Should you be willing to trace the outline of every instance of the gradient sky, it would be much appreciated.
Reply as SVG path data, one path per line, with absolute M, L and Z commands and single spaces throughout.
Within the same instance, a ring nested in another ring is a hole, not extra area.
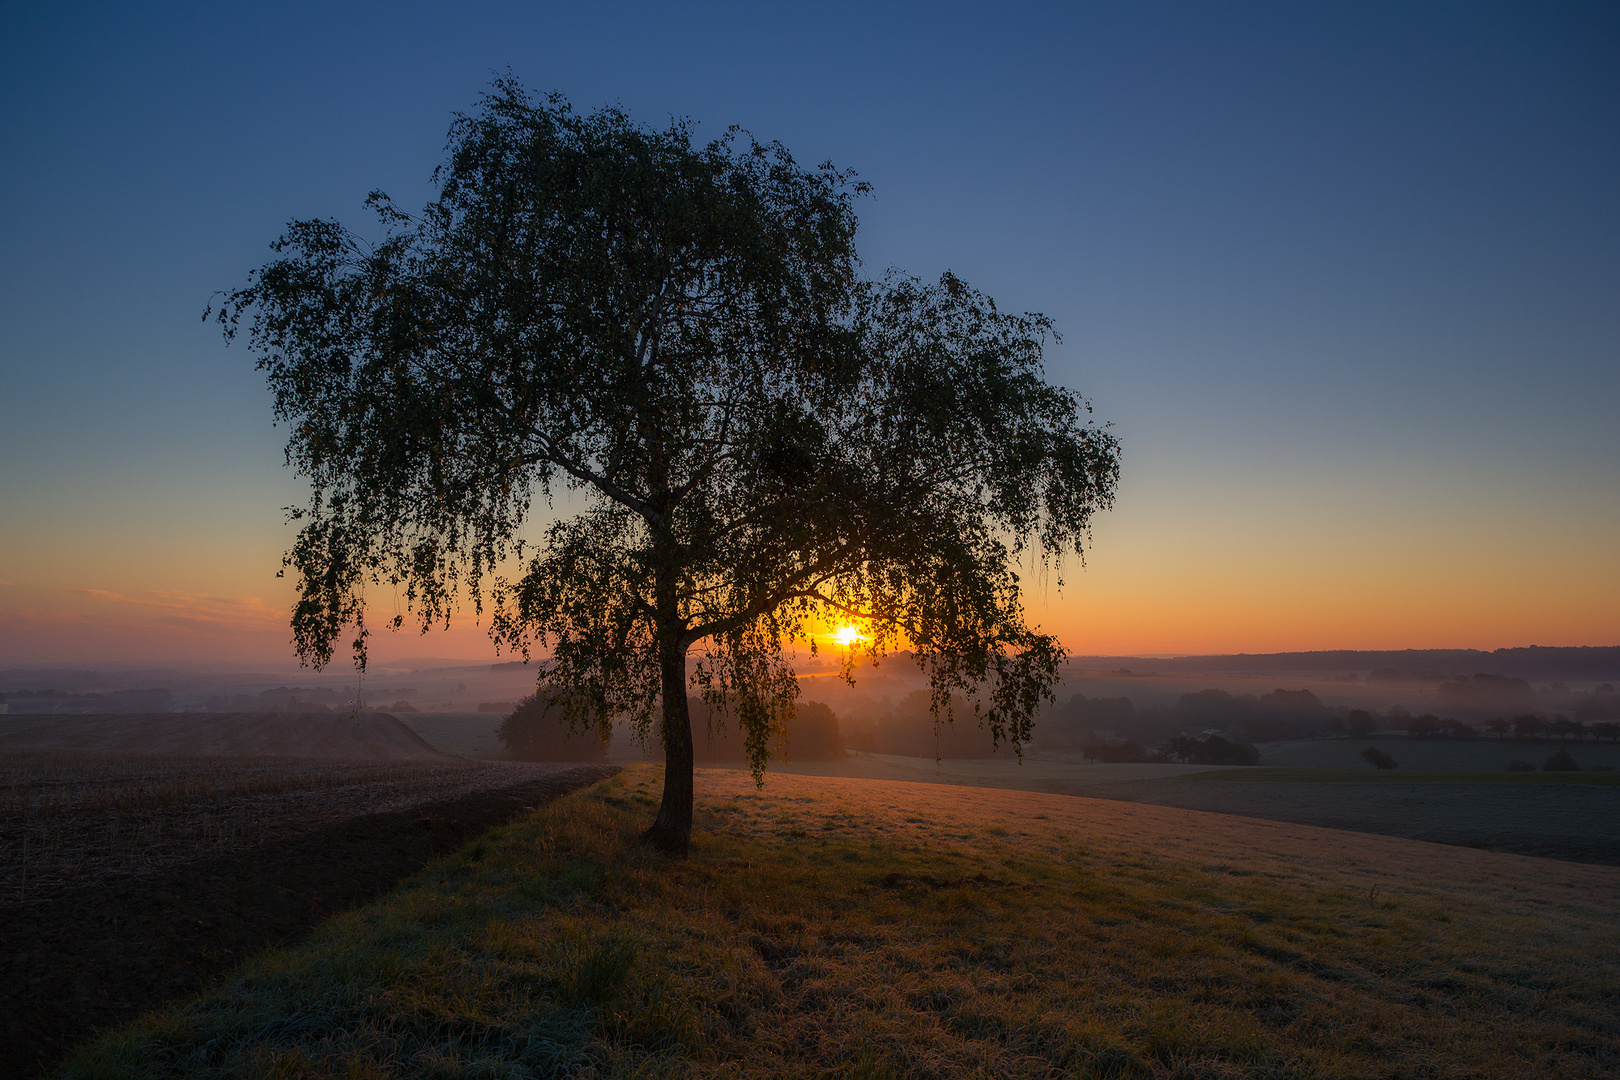
M 286 659 L 288 586 L 273 576 L 290 535 L 279 508 L 302 500 L 249 355 L 199 319 L 213 292 L 241 284 L 288 219 L 325 215 L 365 226 L 364 195 L 380 186 L 409 208 L 425 203 L 452 112 L 472 107 L 494 72 L 509 68 L 533 90 L 561 89 L 582 109 L 617 102 L 652 126 L 685 114 L 712 136 L 734 122 L 814 163 L 829 158 L 873 183 L 858 242 L 869 271 L 956 272 L 1010 308 L 1046 311 L 1065 336 L 1049 356 L 1049 378 L 1088 394 L 1124 444 L 1121 496 L 1062 592 L 1033 595 L 1030 614 L 1078 653 L 1620 644 L 1620 9 L 1611 4 L 1072 4 L 980 5 L 362 4 L 195 5 L 4 5 L 0 14 L 0 662 Z M 468 619 L 453 633 L 379 641 L 378 656 L 487 656 L 490 645 Z

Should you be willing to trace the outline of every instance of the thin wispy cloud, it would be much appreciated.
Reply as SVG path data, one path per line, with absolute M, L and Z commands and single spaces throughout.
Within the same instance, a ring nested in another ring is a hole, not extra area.
M 84 588 L 63 590 L 68 593 L 89 598 L 100 603 L 143 612 L 155 623 L 191 629 L 282 629 L 286 626 L 287 613 L 257 597 L 225 597 L 174 591 L 144 590 L 133 595 L 98 589 Z

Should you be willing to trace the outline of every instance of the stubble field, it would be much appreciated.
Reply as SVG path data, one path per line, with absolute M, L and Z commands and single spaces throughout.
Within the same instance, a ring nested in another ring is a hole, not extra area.
M 266 945 L 295 940 L 332 913 L 364 903 L 476 835 L 609 770 L 453 760 L 372 761 L 134 754 L 63 749 L 0 749 L 0 1077 L 27 1077 L 47 1069 L 97 1028 L 125 1021 L 162 1001 L 192 992 Z

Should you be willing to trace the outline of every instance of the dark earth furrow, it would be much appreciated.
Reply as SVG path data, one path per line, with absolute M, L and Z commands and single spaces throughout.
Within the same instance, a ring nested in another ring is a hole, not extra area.
M 98 1030 L 121 1023 L 166 1000 L 197 992 L 213 977 L 262 949 L 296 940 L 328 916 L 365 903 L 475 837 L 560 794 L 613 774 L 616 766 L 578 766 L 515 785 L 397 811 L 363 815 L 232 853 L 172 866 L 151 875 L 86 884 L 43 901 L 0 905 L 0 1077 L 40 1076 L 60 1063 L 69 1050 Z

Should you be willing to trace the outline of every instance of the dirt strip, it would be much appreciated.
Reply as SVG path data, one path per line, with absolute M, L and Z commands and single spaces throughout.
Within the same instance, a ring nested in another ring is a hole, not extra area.
M 521 784 L 399 810 L 358 816 L 251 848 L 170 867 L 148 876 L 119 878 L 86 885 L 33 904 L 0 904 L 0 1077 L 25 1077 L 45 1074 L 96 1030 L 121 1023 L 164 1001 L 198 991 L 213 977 L 261 949 L 295 940 L 327 916 L 367 902 L 469 840 L 560 794 L 614 773 L 615 766 L 581 766 L 558 771 Z

